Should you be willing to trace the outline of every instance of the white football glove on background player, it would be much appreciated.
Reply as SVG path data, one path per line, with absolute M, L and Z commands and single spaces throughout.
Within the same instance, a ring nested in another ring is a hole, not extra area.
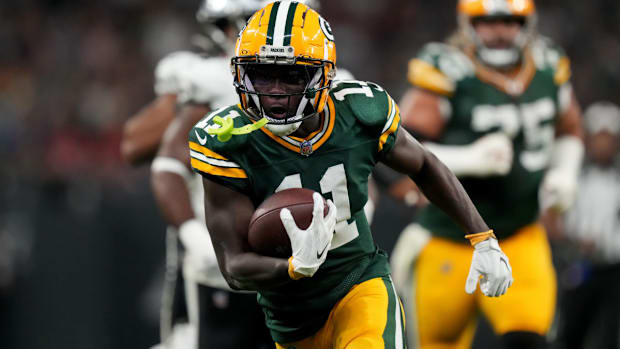
M 574 202 L 576 196 L 578 179 L 584 154 L 584 146 L 582 141 L 576 136 L 563 136 L 556 140 L 554 144 L 550 166 L 546 173 L 539 190 L 539 203 L 541 211 L 552 209 L 563 212 L 570 208 Z
M 506 293 L 507 289 L 513 284 L 512 270 L 508 258 L 502 251 L 499 246 L 497 239 L 491 237 L 475 244 L 470 270 L 467 278 L 465 290 L 468 294 L 472 294 L 476 289 L 477 283 L 480 282 L 480 288 L 483 294 L 489 297 L 498 297 Z
M 313 211 L 313 218 L 309 227 L 305 230 L 300 229 L 297 225 L 290 211 L 285 208 L 280 211 L 280 218 L 291 242 L 292 252 L 292 257 L 289 258 L 289 274 L 292 279 L 298 279 L 304 277 L 312 277 L 323 263 L 326 259 L 334 234 L 334 230 L 336 223 L 337 208 L 331 200 L 327 200 L 329 211 L 326 217 L 324 214 L 324 198 L 319 194 L 314 192 L 313 197 L 314 204 Z
M 504 133 L 500 132 L 496 132 L 484 136 L 469 145 L 445 145 L 433 143 L 424 143 L 425 147 L 429 150 L 457 176 L 466 176 L 483 177 L 493 175 L 504 175 L 508 173 L 512 167 L 513 155 L 513 147 L 511 139 Z
M 190 272 L 197 281 L 205 280 L 208 276 L 212 278 L 217 275 L 221 274 L 219 268 L 215 252 L 206 225 L 197 219 L 192 219 L 183 223 L 179 228 L 179 237 L 185 249 L 184 268 L 189 268 Z M 221 286 L 228 287 L 224 281 Z
M 539 199 L 541 211 L 544 211 L 551 208 L 559 212 L 563 212 L 569 209 L 573 204 L 576 198 L 577 184 L 578 179 L 576 175 L 567 174 L 563 171 L 559 169 L 551 169 L 546 172 L 539 191 Z

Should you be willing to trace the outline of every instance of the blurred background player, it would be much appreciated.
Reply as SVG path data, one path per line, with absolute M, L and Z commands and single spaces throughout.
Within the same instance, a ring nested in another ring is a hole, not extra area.
M 620 329 L 620 177 L 618 152 L 620 148 L 620 109 L 614 104 L 606 101 L 593 103 L 584 113 L 584 122 L 586 133 L 586 162 L 578 182 L 577 196 L 574 206 L 568 211 L 559 225 L 555 237 L 565 241 L 555 248 L 563 263 L 558 266 L 559 283 L 562 292 L 560 297 L 558 340 L 558 349 L 597 348 L 617 349 Z
M 406 294 L 412 335 L 410 344 L 424 348 L 465 348 L 470 346 L 478 311 L 486 317 L 506 348 L 546 348 L 546 336 L 555 315 L 556 281 L 546 232 L 538 222 L 539 212 L 548 210 L 563 211 L 572 205 L 583 152 L 580 109 L 569 82 L 571 74 L 569 60 L 562 51 L 548 39 L 537 34 L 535 6 L 533 0 L 460 0 L 458 4 L 458 31 L 444 43 L 429 43 L 410 61 L 408 77 L 413 87 L 405 95 L 401 103 L 404 126 L 426 141 L 425 145 L 457 175 L 483 217 L 494 228 L 502 246 L 511 261 L 516 282 L 506 296 L 496 299 L 482 298 L 480 293 L 463 292 L 462 286 L 467 274 L 466 261 L 470 259 L 468 246 L 455 225 L 434 205 L 426 206 L 417 217 L 417 222 L 404 230 L 396 246 L 392 259 L 395 281 Z
M 260 7 L 260 2 L 248 0 L 203 0 L 195 16 L 204 30 L 203 35 L 196 36 L 194 41 L 204 50 L 203 54 L 184 51 L 172 53 L 162 59 L 155 69 L 155 91 L 158 97 L 127 122 L 122 145 L 122 152 L 126 160 L 133 164 L 144 162 L 156 155 L 151 166 L 153 192 L 160 209 L 169 226 L 166 239 L 167 248 L 165 286 L 162 299 L 161 326 L 162 348 L 267 348 L 273 345 L 265 326 L 262 312 L 256 302 L 255 293 L 232 293 L 221 275 L 206 228 L 200 179 L 189 170 L 189 154 L 187 150 L 187 135 L 192 126 L 208 112 L 237 101 L 230 72 L 230 59 L 236 37 L 250 15 Z M 179 252 L 177 238 L 182 242 L 184 253 Z

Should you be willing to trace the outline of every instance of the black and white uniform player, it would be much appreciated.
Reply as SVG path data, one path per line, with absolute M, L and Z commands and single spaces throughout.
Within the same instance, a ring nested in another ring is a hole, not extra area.
M 264 324 L 264 316 L 256 301 L 256 293 L 240 293 L 231 291 L 220 272 L 205 223 L 202 184 L 200 176 L 190 171 L 187 149 L 187 135 L 192 126 L 208 112 L 238 102 L 238 97 L 234 89 L 230 66 L 230 58 L 236 35 L 246 21 L 246 16 L 257 9 L 255 1 L 203 0 L 196 17 L 205 30 L 200 41 L 205 50 L 213 54 L 199 54 L 187 51 L 171 53 L 159 62 L 155 71 L 155 91 L 158 96 L 169 94 L 176 95 L 177 107 L 176 117 L 167 128 L 151 168 L 154 195 L 164 218 L 169 225 L 167 231 L 166 272 L 161 313 L 161 343 L 153 347 L 158 349 L 195 348 L 273 348 L 273 343 Z

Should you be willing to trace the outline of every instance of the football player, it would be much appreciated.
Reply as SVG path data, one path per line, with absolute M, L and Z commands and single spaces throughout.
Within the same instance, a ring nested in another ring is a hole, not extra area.
M 428 43 L 409 64 L 408 78 L 413 86 L 405 95 L 402 102 L 403 125 L 427 141 L 425 145 L 457 175 L 483 217 L 497 232 L 502 248 L 510 258 L 516 283 L 505 297 L 490 300 L 475 291 L 475 275 L 467 274 L 466 262 L 470 259 L 468 246 L 461 236 L 459 227 L 434 204 L 424 208 L 417 218 L 417 223 L 405 229 L 395 247 L 392 263 L 397 286 L 410 286 L 404 298 L 410 299 L 408 310 L 414 319 L 411 343 L 418 343 L 421 348 L 469 348 L 473 332 L 472 321 L 480 311 L 486 317 L 507 348 L 544 348 L 546 335 L 554 318 L 556 283 L 546 232 L 538 221 L 540 212 L 547 210 L 562 211 L 572 205 L 583 151 L 580 108 L 571 88 L 569 59 L 552 41 L 537 34 L 534 0 L 460 0 L 458 4 L 458 30 L 446 43 Z M 466 294 L 460 286 L 466 282 Z
M 332 83 L 336 67 L 336 49 L 330 25 L 317 12 L 298 2 L 276 1 L 255 13 L 238 38 L 232 65 L 240 103 L 215 110 L 196 124 L 188 135 L 192 168 L 203 176 L 207 224 L 220 267 L 225 279 L 233 289 L 255 290 L 277 348 L 404 348 L 404 319 L 401 306 L 391 281 L 387 255 L 374 244 L 363 207 L 367 200 L 368 177 L 377 162 L 381 161 L 413 178 L 429 198 L 457 221 L 474 246 L 473 263 L 484 294 L 495 297 L 504 294 L 512 281 L 510 265 L 489 228 L 479 215 L 454 175 L 400 126 L 400 113 L 397 105 L 385 90 L 374 83 L 354 80 Z M 281 210 L 280 217 L 290 239 L 293 253 L 289 259 L 261 256 L 249 250 L 247 240 L 248 223 L 256 207 L 270 195 L 284 189 L 301 187 L 316 190 L 312 224 L 305 230 L 299 230 L 288 208 Z M 328 199 L 328 215 L 324 216 L 324 199 Z M 247 133 L 266 121 L 268 125 Z
M 206 229 L 202 195 L 200 178 L 189 170 L 189 154 L 187 150 L 187 135 L 192 126 L 210 110 L 235 102 L 237 98 L 232 83 L 229 65 L 236 36 L 252 13 L 261 6 L 250 0 L 233 0 L 221 1 L 203 0 L 196 16 L 204 31 L 202 48 L 210 53 L 175 52 L 162 59 L 155 69 L 155 91 L 158 98 L 127 122 L 122 147 L 125 158 L 134 165 L 156 156 L 151 165 L 151 179 L 154 196 L 169 227 L 167 235 L 167 265 L 161 317 L 161 331 L 162 343 L 157 347 L 170 348 L 272 348 L 273 343 L 265 326 L 262 310 L 257 306 L 255 293 L 232 292 L 222 277 Z M 178 249 L 178 238 L 185 249 L 182 255 Z

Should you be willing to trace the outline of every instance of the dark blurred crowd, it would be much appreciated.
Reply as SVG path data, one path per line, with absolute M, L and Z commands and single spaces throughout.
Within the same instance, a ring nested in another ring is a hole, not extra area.
M 148 184 L 148 168 L 131 168 L 120 159 L 119 144 L 123 122 L 153 97 L 153 69 L 158 60 L 171 51 L 192 48 L 191 35 L 200 30 L 193 17 L 199 0 L 119 0 L 97 1 L 75 0 L 4 0 L 0 1 L 0 183 L 0 348 L 143 348 L 156 341 L 158 269 L 163 267 L 164 226 L 154 207 Z M 455 1 L 367 0 L 322 1 L 322 14 L 331 24 L 336 37 L 339 65 L 350 70 L 358 79 L 374 81 L 385 87 L 397 101 L 407 86 L 407 62 L 425 41 L 445 39 L 456 26 Z M 620 3 L 616 0 L 538 0 L 539 30 L 559 43 L 571 57 L 575 91 L 583 106 L 602 99 L 620 103 Z M 377 216 L 378 224 L 391 224 Z

